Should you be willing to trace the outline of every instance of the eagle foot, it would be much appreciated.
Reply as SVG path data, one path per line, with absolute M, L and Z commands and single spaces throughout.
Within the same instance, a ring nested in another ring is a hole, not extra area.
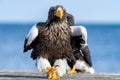
M 55 66 L 51 67 L 47 67 L 45 71 L 48 73 L 48 79 L 56 80 L 60 80 L 60 78 L 57 74 L 57 67 Z
M 68 71 L 67 74 L 75 74 L 76 73 L 76 69 L 74 67 Z

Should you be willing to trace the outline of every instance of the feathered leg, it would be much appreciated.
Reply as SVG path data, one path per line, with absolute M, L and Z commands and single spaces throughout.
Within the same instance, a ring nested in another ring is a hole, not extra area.
M 94 69 L 92 68 L 92 64 L 91 60 L 90 53 L 89 49 L 87 45 L 86 45 L 82 48 L 80 49 L 82 50 L 77 51 L 74 53 L 76 58 L 77 58 L 77 60 L 74 66 L 78 71 L 90 73 L 92 74 L 95 73 Z
M 64 74 L 66 74 L 67 62 L 67 60 L 65 59 L 59 59 L 55 61 L 54 66 L 59 66 L 57 68 L 57 72 L 58 76 L 63 77 Z
M 37 64 L 37 68 L 39 72 L 43 72 L 44 71 L 48 68 L 46 67 L 51 67 L 50 63 L 47 59 L 42 57 L 38 57 L 36 61 Z

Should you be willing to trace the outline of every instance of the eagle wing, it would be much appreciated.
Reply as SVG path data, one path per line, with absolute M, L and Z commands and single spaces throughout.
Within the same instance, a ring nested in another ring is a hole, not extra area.
M 71 33 L 72 39 L 71 40 L 72 44 L 71 42 L 73 50 L 76 48 L 80 51 L 81 49 L 82 55 L 85 61 L 88 65 L 92 66 L 90 55 L 90 52 L 87 45 L 87 31 L 85 27 L 81 26 L 70 26 L 72 34 Z
M 72 34 L 71 33 L 72 37 L 78 36 L 82 36 L 82 38 L 85 42 L 86 45 L 87 43 L 87 31 L 85 27 L 81 26 L 70 26 Z
M 38 35 L 38 31 L 39 32 L 37 27 L 36 24 L 34 25 L 33 26 L 30 30 L 26 37 L 25 36 L 24 47 L 24 52 L 26 52 L 33 47 L 32 46 L 31 44 L 34 42 Z

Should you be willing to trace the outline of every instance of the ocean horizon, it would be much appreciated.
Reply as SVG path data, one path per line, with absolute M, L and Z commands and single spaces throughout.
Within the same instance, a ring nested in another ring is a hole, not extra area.
M 120 24 L 104 23 L 96 23 L 98 24 L 92 23 L 76 23 L 76 25 L 81 25 L 85 27 L 86 27 L 88 34 L 88 45 L 90 49 L 92 62 L 96 72 L 115 73 L 120 73 L 120 68 L 119 70 L 120 64 L 120 53 L 119 55 L 120 49 Z M 30 29 L 35 23 L 0 23 L 0 60 L 0 70 L 37 70 L 35 66 L 35 61 L 33 61 L 30 57 L 31 51 L 26 52 L 28 53 L 23 53 L 23 49 L 24 41 L 25 37 Z

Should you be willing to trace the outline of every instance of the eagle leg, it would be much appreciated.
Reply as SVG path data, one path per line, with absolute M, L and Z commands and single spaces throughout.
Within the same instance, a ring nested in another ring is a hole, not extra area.
M 55 66 L 51 67 L 47 67 L 45 71 L 48 73 L 48 79 L 59 80 L 60 80 L 60 78 L 57 74 L 57 67 Z
M 67 73 L 68 74 L 75 74 L 76 72 L 76 71 L 75 67 L 71 68 Z

